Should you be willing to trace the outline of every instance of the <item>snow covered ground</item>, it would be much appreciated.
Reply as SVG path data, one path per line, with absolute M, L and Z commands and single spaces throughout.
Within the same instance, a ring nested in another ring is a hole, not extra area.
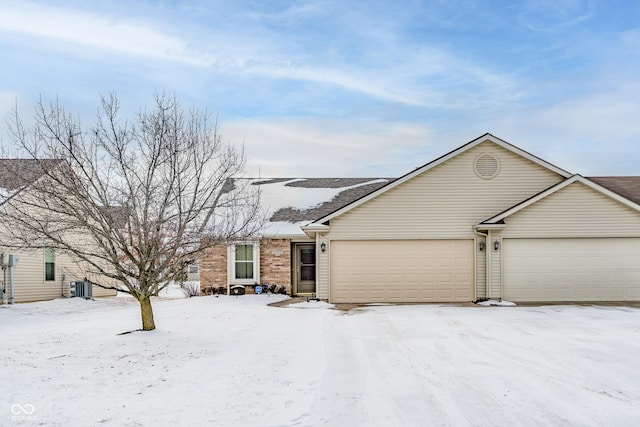
M 0 307 L 1 346 L 0 351 L 0 425 L 119 426 L 315 426 L 635 426 L 640 425 L 640 309 L 614 306 L 464 307 L 438 305 L 374 306 L 342 312 L 324 303 L 303 303 L 289 309 L 266 306 L 284 297 L 260 295 L 183 298 L 172 297 L 154 302 L 157 331 L 119 334 L 139 327 L 138 304 L 130 298 L 113 298 L 90 301 L 74 299 Z

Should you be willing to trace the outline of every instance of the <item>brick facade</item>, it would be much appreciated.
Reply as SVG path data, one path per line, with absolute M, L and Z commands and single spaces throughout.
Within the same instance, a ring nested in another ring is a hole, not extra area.
M 260 283 L 276 284 L 278 288 L 283 286 L 287 289 L 287 294 L 291 295 L 291 244 L 289 239 L 265 239 L 260 241 Z M 210 287 L 214 287 L 227 286 L 227 246 L 213 246 L 205 250 L 201 255 L 199 263 L 200 265 L 200 284 L 201 290 Z M 249 286 L 246 289 L 247 293 L 253 293 L 253 287 Z
M 227 286 L 227 246 L 214 246 L 203 251 L 200 257 L 199 263 L 200 267 L 200 284 L 201 290 L 206 287 L 214 287 Z
M 265 239 L 260 242 L 260 282 L 263 283 L 275 284 L 279 287 L 283 286 L 287 289 L 287 294 L 291 295 L 291 242 L 287 239 Z

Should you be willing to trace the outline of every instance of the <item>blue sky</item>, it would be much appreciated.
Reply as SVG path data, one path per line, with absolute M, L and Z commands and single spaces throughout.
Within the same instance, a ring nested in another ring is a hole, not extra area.
M 0 138 L 7 144 L 5 119 L 9 116 L 17 100 L 19 112 L 28 116 L 40 96 L 46 100 L 56 97 L 86 122 L 92 119 L 101 93 L 118 92 L 124 111 L 131 114 L 151 102 L 154 90 L 174 91 L 185 107 L 196 105 L 218 115 L 224 140 L 246 146 L 249 172 L 263 176 L 399 176 L 483 134 L 487 131 L 567 170 L 585 175 L 640 175 L 640 2 L 617 0 L 458 1 L 336 0 L 282 1 L 136 1 L 94 0 L 0 1 Z

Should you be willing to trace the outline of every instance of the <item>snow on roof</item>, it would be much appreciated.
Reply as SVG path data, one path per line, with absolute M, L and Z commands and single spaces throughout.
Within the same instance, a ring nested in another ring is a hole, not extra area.
M 391 181 L 389 178 L 277 178 L 273 179 L 253 179 L 251 184 L 260 186 L 260 202 L 267 212 L 270 219 L 263 233 L 269 236 L 287 236 L 304 235 L 300 227 L 305 225 L 377 189 Z
M 13 196 L 18 190 L 11 190 L 6 188 L 0 187 L 0 204 L 2 204 L 7 200 Z
M 16 159 L 4 158 L 0 160 L 0 204 L 2 204 L 14 195 L 44 175 L 46 170 L 58 165 L 62 161 L 55 159 Z

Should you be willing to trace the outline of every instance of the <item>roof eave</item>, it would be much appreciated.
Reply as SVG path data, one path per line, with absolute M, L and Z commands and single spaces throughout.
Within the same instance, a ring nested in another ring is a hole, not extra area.
M 326 233 L 330 231 L 330 227 L 329 225 L 319 224 L 315 224 L 313 223 L 308 225 L 300 227 L 305 234 L 311 238 L 315 238 L 316 234 L 319 233 Z
M 489 141 L 507 150 L 515 153 L 555 173 L 565 178 L 572 177 L 571 173 L 558 167 L 499 138 L 489 133 L 486 133 L 481 136 L 446 154 L 414 170 L 395 180 L 362 198 L 357 200 L 326 216 L 314 221 L 314 224 L 322 224 L 358 206 L 399 185 L 447 161 L 456 156 L 477 146 L 484 142 Z
M 579 182 L 586 186 L 611 198 L 623 204 L 636 211 L 640 212 L 640 205 L 610 190 L 605 187 L 578 174 L 575 174 L 569 178 L 528 199 L 493 217 L 483 221 L 482 225 L 496 224 L 502 221 L 506 218 L 518 212 L 560 190 L 576 182 Z
M 474 225 L 473 228 L 475 230 L 501 230 L 505 228 L 507 224 L 503 223 L 497 223 L 493 224 L 479 223 L 481 224 Z

